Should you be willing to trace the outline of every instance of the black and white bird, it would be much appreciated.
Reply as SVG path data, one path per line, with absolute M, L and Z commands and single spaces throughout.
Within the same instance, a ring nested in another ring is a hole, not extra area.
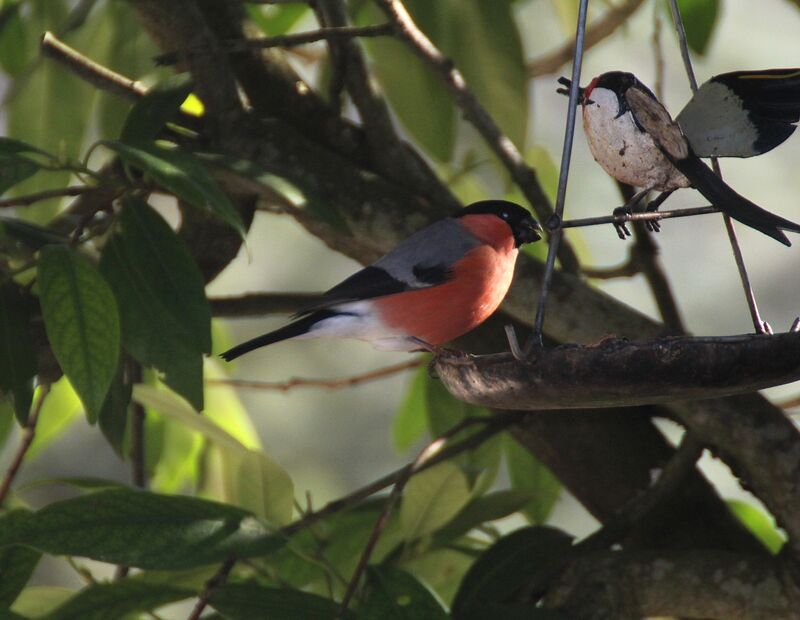
M 765 210 L 734 191 L 702 161 L 700 157 L 748 157 L 765 153 L 785 141 L 793 132 L 800 117 L 800 69 L 740 71 L 715 76 L 701 87 L 674 121 L 650 90 L 631 73 L 615 71 L 605 73 L 593 79 L 580 93 L 584 131 L 594 159 L 615 179 L 642 189 L 637 199 L 654 190 L 662 192 L 647 208 L 656 208 L 677 188 L 694 187 L 715 206 L 735 219 L 787 245 L 792 245 L 782 230 L 800 232 L 800 225 Z M 570 81 L 561 77 L 560 82 L 568 87 Z

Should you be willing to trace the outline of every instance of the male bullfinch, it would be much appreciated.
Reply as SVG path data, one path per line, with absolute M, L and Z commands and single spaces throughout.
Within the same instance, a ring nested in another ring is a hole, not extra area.
M 510 288 L 519 246 L 538 240 L 540 227 L 528 211 L 516 204 L 500 200 L 488 200 L 470 204 L 451 217 L 436 222 L 414 234 L 373 264 L 359 271 L 325 293 L 319 303 L 297 314 L 292 323 L 234 347 L 220 356 L 228 362 L 254 349 L 284 340 L 327 337 L 354 338 L 371 342 L 376 349 L 402 351 L 425 349 L 433 350 L 478 326 L 496 310 Z
M 737 193 L 709 168 L 699 157 L 748 157 L 767 152 L 788 138 L 800 117 L 800 69 L 731 72 L 716 76 L 703 85 L 675 121 L 651 91 L 631 73 L 612 71 L 596 77 L 580 93 L 584 129 L 593 158 L 616 180 L 644 189 L 632 200 L 634 204 L 651 190 L 663 192 L 647 208 L 654 211 L 677 188 L 694 187 L 715 206 L 735 219 L 787 245 L 792 245 L 782 230 L 800 232 L 800 225 L 765 210 Z M 568 87 L 570 81 L 563 77 L 560 82 Z

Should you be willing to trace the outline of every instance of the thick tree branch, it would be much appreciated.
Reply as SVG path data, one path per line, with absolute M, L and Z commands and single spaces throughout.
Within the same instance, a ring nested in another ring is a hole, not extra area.
M 712 338 L 666 338 L 654 341 L 629 341 L 621 339 L 607 339 L 595 345 L 565 345 L 541 351 L 535 360 L 520 363 L 507 353 L 469 358 L 440 356 L 436 361 L 436 370 L 446 387 L 458 398 L 474 404 L 498 408 L 526 410 L 570 408 L 619 407 L 664 403 L 669 404 L 678 400 L 707 399 L 747 393 L 800 379 L 800 333 L 789 332 L 768 337 L 753 335 Z
M 800 588 L 787 567 L 778 560 L 767 556 L 751 556 L 705 549 L 689 551 L 631 552 L 605 552 L 588 555 L 573 562 L 548 594 L 547 606 L 557 609 L 577 620 L 637 620 L 643 617 L 659 616 L 729 620 L 757 620 L 769 618 L 796 620 L 800 619 Z

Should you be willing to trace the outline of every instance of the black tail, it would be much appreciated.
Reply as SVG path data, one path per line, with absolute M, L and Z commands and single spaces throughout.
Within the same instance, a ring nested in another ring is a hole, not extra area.
M 737 193 L 718 176 L 705 163 L 695 156 L 691 155 L 687 158 L 682 160 L 672 160 L 676 167 L 692 181 L 694 187 L 715 206 L 720 209 L 734 219 L 771 237 L 787 246 L 792 245 L 782 230 L 800 233 L 800 225 L 772 213 L 760 207 Z
M 326 316 L 322 316 L 321 313 L 314 313 L 271 332 L 262 335 L 240 344 L 220 354 L 220 357 L 226 361 L 231 361 L 255 349 L 307 333 L 313 325 Z

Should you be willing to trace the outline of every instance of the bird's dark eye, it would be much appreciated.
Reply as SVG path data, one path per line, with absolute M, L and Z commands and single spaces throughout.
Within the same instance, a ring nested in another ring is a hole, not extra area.
M 505 212 L 501 212 L 501 218 L 507 220 L 509 217 L 509 213 L 504 211 Z

